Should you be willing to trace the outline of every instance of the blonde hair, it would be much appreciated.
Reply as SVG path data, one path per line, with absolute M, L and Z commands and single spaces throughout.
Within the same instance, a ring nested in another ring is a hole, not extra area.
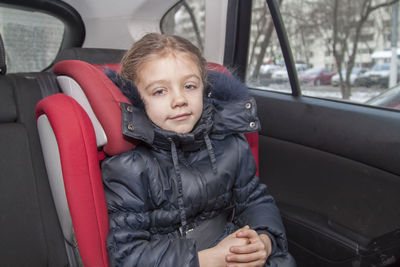
M 198 65 L 202 81 L 205 86 L 206 82 L 206 61 L 198 48 L 189 41 L 179 36 L 155 33 L 149 33 L 142 37 L 139 41 L 135 42 L 131 48 L 125 54 L 121 61 L 121 76 L 126 79 L 136 82 L 138 81 L 138 70 L 143 63 L 153 56 L 161 56 L 176 52 L 176 51 L 188 54 L 194 61 Z

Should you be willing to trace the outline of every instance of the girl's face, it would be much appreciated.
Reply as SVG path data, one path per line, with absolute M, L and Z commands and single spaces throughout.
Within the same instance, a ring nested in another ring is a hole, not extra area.
M 203 85 L 199 67 L 188 54 L 181 52 L 174 52 L 159 56 L 150 57 L 150 59 L 141 64 L 138 73 L 136 84 L 140 94 L 144 102 L 147 114 L 151 121 L 161 128 L 178 133 L 187 133 L 191 131 L 202 114 L 203 104 Z

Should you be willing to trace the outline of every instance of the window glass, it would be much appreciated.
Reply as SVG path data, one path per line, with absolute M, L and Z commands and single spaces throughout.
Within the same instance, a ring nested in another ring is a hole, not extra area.
M 34 72 L 41 71 L 50 65 L 56 56 L 60 48 L 63 39 L 64 27 L 63 23 L 57 19 L 44 13 L 34 12 L 10 8 L 0 7 L 0 30 L 3 40 L 6 53 L 7 73 L 26 72 Z
M 399 4 L 389 0 L 306 0 L 278 0 L 295 62 L 302 93 L 306 96 L 325 98 L 390 108 L 400 109 L 400 95 L 399 90 L 396 86 L 400 78 L 400 70 L 398 66 L 400 57 L 399 38 L 391 32 L 396 32 L 399 23 L 394 12 L 398 12 Z M 285 91 L 291 92 L 281 55 L 275 35 L 275 31 L 271 32 L 269 26 L 270 17 L 264 0 L 253 0 L 253 10 L 247 81 L 249 85 L 263 89 Z
M 205 20 L 205 0 L 186 0 L 185 1 L 181 1 L 165 14 L 161 22 L 161 32 L 168 34 L 172 34 L 181 36 L 189 40 L 199 48 L 203 52 L 204 44 Z

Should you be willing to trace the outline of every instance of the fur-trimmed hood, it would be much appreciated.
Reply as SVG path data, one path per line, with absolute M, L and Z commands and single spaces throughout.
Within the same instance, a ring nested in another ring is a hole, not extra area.
M 107 69 L 106 74 L 120 89 L 133 105 L 122 103 L 123 131 L 124 135 L 143 141 L 152 146 L 160 147 L 164 149 L 169 149 L 171 140 L 173 140 L 176 146 L 186 150 L 190 150 L 197 149 L 199 145 L 204 144 L 204 135 L 208 135 L 212 138 L 222 139 L 226 134 L 245 133 L 254 132 L 260 130 L 260 124 L 257 117 L 255 100 L 249 96 L 247 87 L 240 81 L 233 76 L 225 73 L 213 71 L 208 71 L 207 76 L 207 85 L 205 90 L 202 116 L 190 133 L 180 134 L 164 130 L 153 124 L 146 114 L 144 104 L 134 83 L 128 80 L 124 79 L 114 71 Z

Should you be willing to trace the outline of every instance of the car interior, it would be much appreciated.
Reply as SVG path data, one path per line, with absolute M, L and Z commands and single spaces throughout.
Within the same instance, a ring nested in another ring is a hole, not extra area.
M 120 59 L 133 42 L 149 31 L 160 31 L 160 22 L 167 13 L 186 1 L 162 0 L 121 1 L 115 9 L 103 0 L 97 7 L 89 1 L 59 0 L 32 1 L 22 0 L 15 1 L 0 0 L 0 7 L 19 9 L 50 14 L 61 21 L 65 28 L 60 46 L 50 64 L 37 71 L 10 71 L 6 40 L 0 26 L 0 228 L 0 264 L 4 266 L 109 266 L 105 240 L 109 228 L 99 163 L 104 158 L 135 148 L 135 141 L 123 139 L 121 133 L 121 113 L 119 103 L 128 101 L 103 72 L 107 67 L 118 71 Z M 305 96 L 297 74 L 296 65 L 280 9 L 282 1 L 266 0 L 289 78 L 290 94 L 247 86 L 255 99 L 262 128 L 256 135 L 248 136 L 248 140 L 259 166 L 259 179 L 268 186 L 268 192 L 273 195 L 280 210 L 289 242 L 289 251 L 299 266 L 400 266 L 400 254 L 400 120 L 399 111 L 336 100 Z M 210 67 L 222 70 L 229 69 L 242 80 L 246 80 L 251 22 L 252 1 L 238 0 L 204 1 L 212 7 L 207 13 L 206 36 L 223 36 L 207 40 L 204 51 Z M 122 22 L 133 27 L 124 29 Z

